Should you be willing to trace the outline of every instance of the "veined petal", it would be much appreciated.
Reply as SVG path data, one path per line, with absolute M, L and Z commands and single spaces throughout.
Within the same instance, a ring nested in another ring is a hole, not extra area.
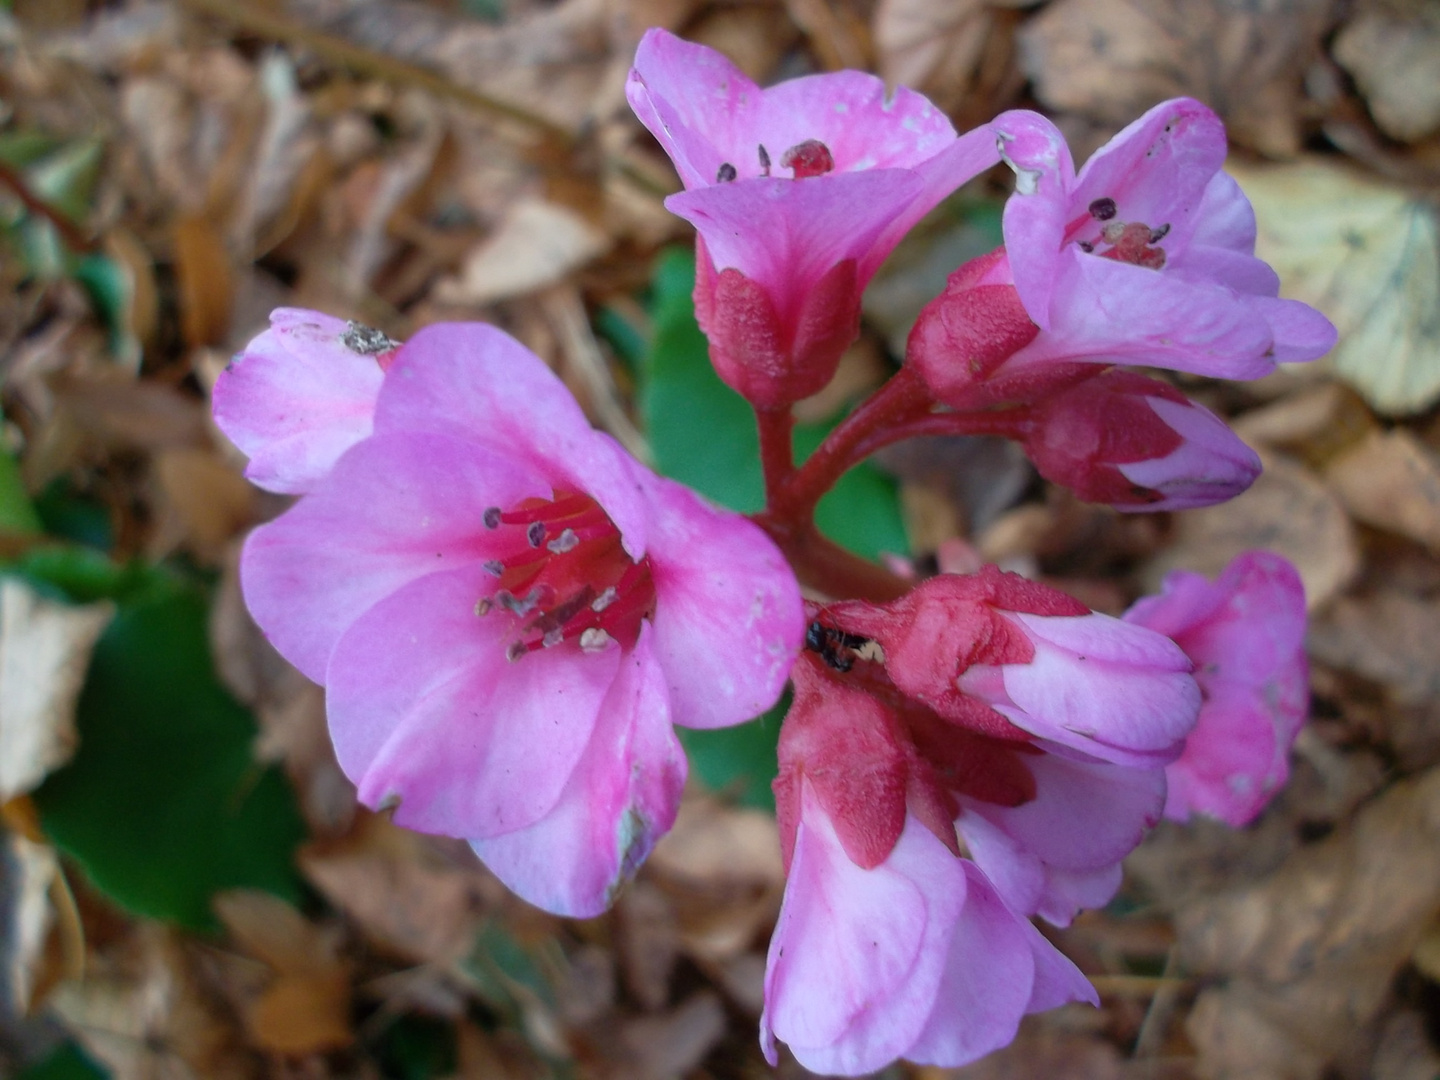
M 376 407 L 375 433 L 429 432 L 453 435 L 525 463 L 548 477 L 553 487 L 581 491 L 596 500 L 621 532 L 626 551 L 636 560 L 644 554 L 649 517 L 633 476 L 631 460 L 610 437 L 594 430 L 566 386 L 529 350 L 500 329 L 481 323 L 442 323 L 425 327 L 409 339 L 388 373 Z
M 686 775 L 686 759 L 672 728 L 664 673 L 652 651 L 653 631 L 646 626 L 634 648 L 621 658 L 618 672 L 605 697 L 591 738 L 557 806 L 533 825 L 495 837 L 471 841 L 475 852 L 511 890 L 542 909 L 567 917 L 586 918 L 600 914 L 612 903 L 616 891 L 634 872 L 659 838 L 673 825 Z
M 509 505 L 529 496 L 550 497 L 549 479 L 516 458 L 445 435 L 408 434 L 375 436 L 353 447 L 315 489 L 277 520 L 256 529 L 245 544 L 240 576 L 247 606 L 274 646 L 310 679 L 323 684 L 331 651 L 341 634 L 369 608 L 411 580 L 432 572 L 505 554 L 496 548 L 504 540 L 486 531 L 479 516 L 488 505 Z
M 1257 236 L 1257 223 L 1253 208 L 1237 182 L 1225 172 L 1217 172 L 1206 187 L 1196 219 L 1196 226 L 1190 238 L 1190 245 L 1213 246 L 1231 250 L 1244 255 L 1253 255 Z
M 475 611 L 476 600 L 494 587 L 482 566 L 472 565 L 416 579 L 370 609 L 348 629 L 335 648 L 327 673 L 327 711 L 340 765 L 356 782 L 360 800 L 373 808 L 399 802 L 393 820 L 412 829 L 474 839 L 490 837 L 532 825 L 554 810 L 592 738 L 622 659 L 619 647 L 592 653 L 567 644 L 507 661 L 505 650 L 512 624 L 500 610 L 481 618 Z
M 384 376 L 374 355 L 356 352 L 344 343 L 347 322 L 313 311 L 283 308 L 271 312 L 271 328 L 252 340 L 217 379 L 211 400 L 216 423 L 231 441 L 250 458 L 245 475 L 257 485 L 271 491 L 293 494 L 308 491 L 328 473 L 343 452 L 371 433 L 376 399 Z
M 664 670 L 675 722 L 691 728 L 726 727 L 755 717 L 778 701 L 804 636 L 804 615 L 799 589 L 788 563 L 765 534 L 745 518 L 710 507 L 687 488 L 661 477 L 646 483 L 654 509 L 650 552 L 657 599 L 654 621 L 654 651 Z

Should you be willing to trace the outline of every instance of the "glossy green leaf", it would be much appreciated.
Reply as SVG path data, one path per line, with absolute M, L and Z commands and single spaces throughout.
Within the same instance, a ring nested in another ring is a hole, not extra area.
M 255 763 L 252 748 L 256 732 L 252 717 L 223 689 L 214 672 L 208 643 L 206 598 L 199 587 L 164 574 L 111 569 L 111 583 L 121 595 L 118 614 L 97 644 L 78 707 L 79 750 L 70 764 L 50 776 L 34 796 L 49 839 L 79 863 L 94 884 L 128 910 L 198 928 L 214 927 L 209 898 L 219 890 L 242 887 L 263 888 L 296 903 L 302 893 L 291 855 L 305 833 L 287 782 L 278 770 Z M 76 593 L 100 583 L 98 565 L 79 556 L 62 567 Z
M 788 692 L 777 705 L 754 721 L 729 728 L 702 730 L 676 728 L 689 757 L 694 774 L 709 789 L 732 798 L 741 805 L 774 811 L 774 798 L 771 785 L 778 771 L 777 744 L 781 721 L 789 706 L 790 698 Z
M 9 453 L 0 450 L 0 534 L 27 535 L 40 534 L 43 530 L 42 522 L 24 487 L 17 462 Z
M 19 1073 L 15 1080 L 107 1080 L 109 1073 L 96 1064 L 79 1046 L 72 1042 L 66 1042 L 40 1061 L 28 1067 Z

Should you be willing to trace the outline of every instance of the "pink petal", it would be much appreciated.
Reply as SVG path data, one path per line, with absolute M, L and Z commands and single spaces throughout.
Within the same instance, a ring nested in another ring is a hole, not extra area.
M 1239 439 L 1222 420 L 1198 405 L 1148 397 L 1148 404 L 1162 420 L 1183 439 L 1179 447 L 1163 457 L 1117 465 L 1119 472 L 1132 483 L 1161 492 L 1166 496 L 1162 501 L 1138 506 L 1123 506 L 1120 510 L 1179 510 L 1214 505 L 1245 491 L 1262 472 L 1259 456 Z
M 644 626 L 635 647 L 621 658 L 619 671 L 604 700 L 592 736 L 556 807 L 535 825 L 471 844 L 478 855 L 501 880 L 524 899 L 555 914 L 582 919 L 598 915 L 612 904 L 616 891 L 634 872 L 658 839 L 674 822 L 686 773 L 685 755 L 672 729 L 664 674 L 652 651 L 653 631 Z
M 749 720 L 778 701 L 803 638 L 805 621 L 799 587 L 787 562 L 767 536 L 746 518 L 712 508 L 684 486 L 658 477 L 646 485 L 654 510 L 650 548 L 657 599 L 654 621 L 654 650 L 664 672 L 676 724 L 699 728 L 721 727 Z
M 1027 923 L 1004 904 L 982 872 L 972 864 L 962 861 L 966 880 L 965 899 L 946 952 L 944 973 L 924 1028 L 904 1056 L 917 1063 L 957 1068 L 1012 1042 L 1033 995 L 1035 964 Z
M 1027 850 L 998 824 L 979 811 L 980 804 L 970 799 L 962 799 L 963 809 L 956 826 L 972 858 L 1010 907 L 1019 912 L 1035 913 L 1043 903 L 1047 885 L 1047 869 L 1035 853 Z
M 1190 239 L 1190 245 L 1211 246 L 1227 249 L 1245 255 L 1253 255 L 1257 236 L 1257 224 L 1253 208 L 1237 182 L 1225 172 L 1217 172 L 1209 181 L 1196 216 L 1196 227 Z
M 1026 921 L 1022 925 L 1029 941 L 1035 966 L 1031 997 L 1026 1009 L 1027 1013 L 1046 1011 L 1071 1002 L 1083 1002 L 1098 1007 L 1100 1003 L 1099 995 L 1075 964 L 1046 939 L 1033 925 Z M 1119 885 L 1117 868 L 1115 887 Z
M 1071 214 L 1070 189 L 1074 182 L 1074 164 L 1063 136 L 1050 120 L 1029 111 L 1014 111 L 1001 114 L 990 125 L 999 138 L 1001 152 L 1017 173 L 1017 194 L 1008 200 L 1003 212 L 1003 233 L 1016 288 L 1031 318 L 1044 330 L 1049 330 L 1052 293 L 1059 268 L 1058 260 Z
M 1045 892 L 1033 913 L 1055 926 L 1067 927 L 1081 911 L 1103 908 L 1117 893 L 1123 881 L 1123 867 L 1119 862 L 1093 870 L 1083 871 L 1071 871 L 1050 867 L 1047 871 Z
M 271 328 L 251 341 L 217 380 L 211 401 L 217 426 L 251 459 L 245 473 L 257 485 L 280 493 L 304 493 L 326 475 L 344 451 L 371 433 L 375 402 L 384 376 L 374 356 L 355 352 L 342 342 L 347 322 L 312 311 L 282 308 L 271 313 Z
M 1270 266 L 1252 255 L 1220 247 L 1193 243 L 1167 262 L 1163 273 L 1180 277 L 1197 284 L 1215 282 L 1238 292 L 1267 297 L 1277 296 L 1279 289 L 1279 277 Z
M 1316 359 L 1331 351 L 1338 339 L 1338 329 L 1320 312 L 1299 301 L 1284 299 L 1257 298 L 1252 302 L 1270 325 L 1274 340 L 1273 354 L 1276 363 L 1302 362 Z
M 625 550 L 637 559 L 645 552 L 648 513 L 633 474 L 632 461 L 610 437 L 593 430 L 573 396 L 541 360 L 513 338 L 493 326 L 479 323 L 444 323 L 427 326 L 409 339 L 389 371 L 376 408 L 376 434 L 411 431 L 451 434 L 521 461 L 542 472 L 554 486 L 592 495 L 623 534 Z M 477 506 L 502 504 L 498 499 Z
M 447 436 L 408 434 L 371 437 L 349 451 L 324 481 L 277 520 L 254 530 L 246 543 L 241 564 L 242 587 L 249 610 L 279 652 L 315 682 L 324 682 L 331 649 L 347 628 L 369 608 L 411 580 L 428 573 L 503 554 L 494 548 L 501 540 L 486 531 L 478 518 L 487 505 L 510 505 L 529 496 L 550 497 L 548 480 L 517 458 Z
M 855 1075 L 877 1070 L 905 1053 L 924 1024 L 939 984 L 951 931 L 965 901 L 966 883 L 960 861 L 912 817 L 886 862 L 867 872 L 849 861 L 807 784 L 802 794 L 802 815 L 784 901 L 768 955 L 765 1013 L 761 1019 L 762 1043 L 773 1064 L 775 1038 L 786 1042 L 802 1065 L 815 1072 Z
M 475 600 L 493 589 L 493 580 L 479 564 L 420 577 L 372 607 L 348 629 L 336 647 L 327 672 L 327 707 L 332 737 L 342 769 L 355 780 L 361 801 L 373 807 L 399 802 L 394 821 L 417 830 L 475 839 L 491 837 L 533 825 L 555 808 L 593 736 L 622 659 L 619 647 L 592 654 L 567 644 L 508 661 L 504 652 L 515 624 L 503 611 L 477 617 Z

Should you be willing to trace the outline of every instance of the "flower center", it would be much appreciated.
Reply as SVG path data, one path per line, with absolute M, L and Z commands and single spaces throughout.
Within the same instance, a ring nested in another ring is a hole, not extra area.
M 1128 223 L 1117 220 L 1118 208 L 1114 199 L 1105 197 L 1090 202 L 1086 215 L 1071 223 L 1066 234 L 1066 240 L 1073 240 L 1087 253 L 1096 253 L 1101 257 L 1157 270 L 1165 266 L 1167 258 L 1165 250 L 1156 245 L 1170 232 L 1170 224 L 1164 224 L 1156 228 L 1137 222 Z M 1097 252 L 1100 245 L 1108 245 L 1109 249 Z
M 509 557 L 487 561 L 484 567 L 498 578 L 496 591 L 476 604 L 476 614 L 483 617 L 500 609 L 514 617 L 519 633 L 507 648 L 507 656 L 512 662 L 537 649 L 556 647 L 569 640 L 585 651 L 601 651 L 613 640 L 628 648 L 637 639 L 642 621 L 654 614 L 655 590 L 648 556 L 634 562 L 622 547 L 620 532 L 596 501 L 583 493 L 556 491 L 552 499 L 527 498 L 507 510 L 491 506 L 482 517 L 487 530 L 512 529 L 523 535 L 525 546 Z

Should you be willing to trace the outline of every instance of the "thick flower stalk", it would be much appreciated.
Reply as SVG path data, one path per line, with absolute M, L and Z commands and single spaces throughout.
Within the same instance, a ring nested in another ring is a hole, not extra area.
M 537 905 L 566 915 L 596 915 L 673 820 L 686 770 L 671 724 L 716 728 L 750 719 L 777 699 L 800 641 L 803 618 L 794 577 L 768 538 L 744 519 L 715 510 L 678 484 L 655 477 L 591 427 L 559 380 L 522 346 L 492 326 L 446 323 L 421 330 L 393 354 L 374 404 L 373 433 L 354 442 L 290 511 L 251 534 L 242 559 L 242 584 L 249 609 L 281 654 L 326 688 L 328 718 L 339 762 L 368 806 L 393 808 L 398 824 L 465 838 L 504 882 Z M 292 380 L 277 379 L 245 400 L 270 416 L 291 410 Z M 223 413 L 222 426 L 254 428 L 248 412 Z M 334 357 L 318 348 L 299 357 L 322 366 Z M 247 352 L 234 369 L 243 374 L 255 358 Z
M 1239 555 L 1213 583 L 1194 573 L 1177 571 L 1167 576 L 1161 595 L 1140 599 L 1124 616 L 1126 621 L 1158 631 L 1175 640 L 1195 664 L 1195 676 L 1205 698 L 1199 718 L 1180 758 L 1166 767 L 1169 792 L 1164 815 L 1182 821 L 1199 812 L 1239 827 L 1251 822 L 1278 792 L 1289 775 L 1289 752 L 1308 712 L 1308 667 L 1304 651 L 1305 595 L 1297 570 L 1285 559 L 1272 553 L 1256 551 Z
M 784 407 L 823 388 L 858 332 L 861 293 L 886 256 L 913 225 L 955 188 L 1000 160 L 993 134 L 982 128 L 958 138 L 948 119 L 923 96 L 902 87 L 891 93 L 877 76 L 851 71 L 799 78 L 762 90 L 720 53 L 651 29 L 639 46 L 626 91 L 634 111 L 672 159 L 685 190 L 665 200 L 668 208 L 697 227 L 696 315 L 710 342 L 710 356 L 722 379 L 762 410 Z

